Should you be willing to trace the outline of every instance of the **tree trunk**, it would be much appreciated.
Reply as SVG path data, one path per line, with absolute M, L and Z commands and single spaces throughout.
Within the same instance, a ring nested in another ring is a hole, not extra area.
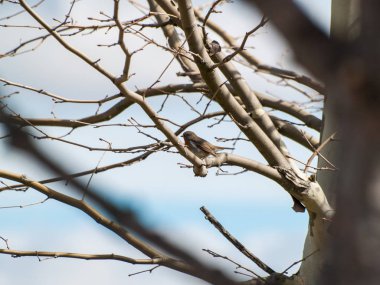
M 342 113 L 335 112 L 339 109 L 339 103 L 336 96 L 329 96 L 329 94 L 339 94 L 343 92 L 332 82 L 332 84 L 327 84 L 328 88 L 324 103 L 323 124 L 320 140 L 321 143 L 329 141 L 320 152 L 323 156 L 319 156 L 318 165 L 317 180 L 324 192 L 331 206 L 335 209 L 335 198 L 336 196 L 335 189 L 337 189 L 341 165 L 339 165 L 342 155 L 341 127 L 339 122 L 342 122 Z M 317 220 L 313 228 L 309 226 L 309 230 L 305 240 L 303 255 L 304 260 L 301 265 L 298 275 L 302 284 L 307 285 L 311 285 L 318 284 L 318 278 L 325 264 L 327 256 L 326 245 L 326 239 L 329 235 L 331 221 L 325 221 Z M 331 37 L 346 41 L 353 41 L 359 34 L 359 0 L 332 0 L 331 21 Z M 325 168 L 334 168 L 335 166 L 336 170 L 322 170 Z

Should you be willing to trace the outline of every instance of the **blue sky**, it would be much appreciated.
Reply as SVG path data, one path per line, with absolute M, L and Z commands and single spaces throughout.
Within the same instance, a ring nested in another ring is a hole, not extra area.
M 193 177 L 192 170 L 179 168 L 178 163 L 186 161 L 177 154 L 157 153 L 147 160 L 135 165 L 96 175 L 91 182 L 94 191 L 100 191 L 121 205 L 130 205 L 137 210 L 145 223 L 160 232 L 169 233 L 168 238 L 190 250 L 204 260 L 215 262 L 232 273 L 234 269 L 232 265 L 215 260 L 203 253 L 201 248 L 208 248 L 224 254 L 256 270 L 255 266 L 232 247 L 204 218 L 199 208 L 205 206 L 239 239 L 256 254 L 277 270 L 283 269 L 301 257 L 303 241 L 307 228 L 307 218 L 305 214 L 296 214 L 290 208 L 292 204 L 290 197 L 274 183 L 254 173 L 247 173 L 236 176 L 216 176 L 213 168 L 206 178 Z M 0 236 L 8 238 L 12 249 L 64 251 L 95 253 L 122 253 L 136 257 L 141 256 L 135 250 L 131 249 L 113 234 L 106 231 L 84 214 L 53 201 L 49 201 L 41 205 L 19 209 L 1 209 L 0 222 Z M 198 284 L 196 280 L 160 267 L 151 274 L 142 274 L 128 279 L 127 274 L 146 269 L 117 262 L 83 261 L 57 259 L 38 262 L 37 258 L 12 258 L 0 255 L 0 284 L 68 284 L 125 284 L 127 278 L 129 284 L 149 284 L 153 281 L 169 284 Z M 100 98 L 117 92 L 112 85 L 73 56 L 68 54 L 51 39 L 33 53 L 0 61 L 0 74 L 4 78 L 41 88 L 72 98 L 84 99 Z M 9 103 L 26 116 L 51 116 L 52 109 L 57 115 L 74 118 L 93 113 L 97 107 L 85 108 L 77 105 L 55 106 L 49 101 L 26 91 L 28 97 L 16 96 Z M 266 63 L 283 65 L 302 69 L 291 61 L 291 53 L 271 27 L 267 27 L 251 40 L 252 52 Z M 94 146 L 104 146 L 99 137 L 112 141 L 114 147 L 123 147 L 152 142 L 143 136 L 138 136 L 133 128 L 89 129 L 74 132 L 72 138 Z M 94 167 L 103 155 L 63 144 L 41 141 L 41 147 L 59 160 L 66 161 L 69 172 L 86 170 Z M 162 71 L 162 62 L 169 62 L 172 58 L 164 53 L 147 56 L 137 55 L 133 64 L 136 75 L 131 81 L 129 88 L 149 86 Z M 41 166 L 36 166 L 25 154 L 18 154 L 0 143 L 1 168 L 24 174 L 34 179 L 48 178 L 54 175 Z M 102 33 L 70 41 L 92 57 L 104 55 L 104 65 L 116 74 L 122 65 L 119 52 L 95 48 L 96 44 L 104 41 Z M 215 21 L 223 22 L 224 17 L 228 17 L 235 25 L 228 27 L 232 33 L 241 34 L 261 19 L 259 15 L 252 15 L 241 8 L 225 9 L 224 14 L 215 16 Z M 329 24 L 330 1 L 298 1 L 327 32 Z M 26 193 L 0 192 L 0 206 L 17 205 L 40 201 L 45 197 L 29 189 Z M 196 126 L 196 132 L 214 143 L 214 137 L 237 135 L 237 129 L 229 124 L 223 124 L 215 128 L 207 128 L 208 122 Z M 101 8 L 90 1 L 80 1 L 76 12 L 78 17 L 111 9 L 111 2 L 99 1 Z M 67 9 L 63 2 L 47 1 L 38 11 L 48 20 L 62 15 L 62 9 Z M 192 117 L 192 113 L 178 112 L 179 100 L 171 98 L 163 115 L 168 116 L 175 114 L 176 121 L 182 123 Z M 20 37 L 27 38 L 32 37 L 33 30 L 24 35 L 7 30 L 0 35 L 7 40 L 1 43 L 1 51 L 8 50 Z M 138 107 L 132 107 L 112 122 L 124 122 L 131 117 L 138 118 L 141 123 L 150 123 Z M 238 143 L 237 153 L 261 160 L 256 151 L 247 144 Z M 131 155 L 107 153 L 101 161 L 102 166 L 126 159 Z M 247 72 L 248 77 L 259 91 L 268 91 L 268 81 L 254 77 Z M 162 79 L 162 85 L 176 80 L 177 65 L 173 65 Z M 296 157 L 305 160 L 309 153 L 303 149 L 288 145 Z M 289 91 L 272 87 L 273 92 L 284 92 L 285 96 L 299 96 Z M 45 128 L 49 133 L 58 135 L 68 130 Z M 70 188 L 56 183 L 55 188 L 70 194 Z M 162 97 L 149 101 L 157 109 L 161 105 Z M 28 15 L 21 15 L 13 21 L 30 22 Z M 134 49 L 142 45 L 138 42 L 130 42 Z M 196 102 L 199 98 L 194 96 L 190 101 Z

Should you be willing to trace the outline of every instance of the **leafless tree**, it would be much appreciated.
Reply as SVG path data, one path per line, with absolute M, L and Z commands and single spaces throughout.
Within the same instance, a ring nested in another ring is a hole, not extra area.
M 191 0 L 125 1 L 110 1 L 111 13 L 102 12 L 98 18 L 88 14 L 89 23 L 78 22 L 71 16 L 79 1 L 72 1 L 66 15 L 60 20 L 43 19 L 37 11 L 43 0 L 32 6 L 23 0 L 15 1 L 8 0 L 1 4 L 18 6 L 21 11 L 7 16 L 8 24 L 2 24 L 1 28 L 31 29 L 37 31 L 35 36 L 21 41 L 0 55 L 0 60 L 7 60 L 27 52 L 32 52 L 49 40 L 53 40 L 112 84 L 117 93 L 98 100 L 70 99 L 45 90 L 6 78 L 0 79 L 11 93 L 3 95 L 1 119 L 8 133 L 2 139 L 51 169 L 55 177 L 41 181 L 7 170 L 0 170 L 4 186 L 0 191 L 15 191 L 31 188 L 45 195 L 47 200 L 55 200 L 82 211 L 146 256 L 144 260 L 115 254 L 88 254 L 61 252 L 21 251 L 5 246 L 0 253 L 15 256 L 62 257 L 84 259 L 112 259 L 133 264 L 163 266 L 196 277 L 213 284 L 234 284 L 239 283 L 212 265 L 203 263 L 191 254 L 167 241 L 164 236 L 144 226 L 132 209 L 119 208 L 76 178 L 88 176 L 137 163 L 158 152 L 173 152 L 189 161 L 181 167 L 192 168 L 196 176 L 207 176 L 209 169 L 213 167 L 226 174 L 228 166 L 240 167 L 243 172 L 255 172 L 272 180 L 289 193 L 294 202 L 293 211 L 306 213 L 310 220 L 299 272 L 290 277 L 285 272 L 276 272 L 232 236 L 206 208 L 201 209 L 205 216 L 228 240 L 268 275 L 260 276 L 246 268 L 251 278 L 244 284 L 318 284 L 321 276 L 327 284 L 346 284 L 353 280 L 367 284 L 375 284 L 376 276 L 372 274 L 380 264 L 375 249 L 379 249 L 378 202 L 373 200 L 378 197 L 379 169 L 379 60 L 380 37 L 376 36 L 378 3 L 374 1 L 362 1 L 359 11 L 363 13 L 359 35 L 349 42 L 346 37 L 331 39 L 312 24 L 292 1 L 247 1 L 247 7 L 257 5 L 266 15 L 238 40 L 211 19 L 226 7 L 233 10 L 234 4 L 219 0 L 200 7 L 194 7 Z M 266 162 L 256 161 L 247 156 L 224 152 L 204 158 L 197 157 L 180 137 L 182 133 L 207 120 L 212 120 L 211 127 L 227 123 L 234 124 L 240 133 L 238 137 L 220 138 L 221 141 L 233 141 L 238 151 L 238 141 L 243 140 L 260 153 Z M 269 65 L 252 55 L 247 45 L 251 37 L 266 25 L 271 21 L 287 39 L 294 52 L 295 58 L 314 75 L 309 76 L 295 71 Z M 50 140 L 98 152 L 127 153 L 131 155 L 130 159 L 76 173 L 68 173 L 67 169 L 38 148 L 37 141 Z M 25 91 L 30 91 L 62 105 L 100 106 L 93 115 L 69 119 L 57 116 L 30 118 L 6 104 L 6 99 Z M 155 142 L 126 148 L 114 148 L 112 142 L 103 141 L 107 147 L 97 147 L 70 139 L 73 134 L 91 128 L 101 128 L 105 131 L 115 126 L 120 128 L 133 127 L 140 136 L 145 136 Z M 155 82 L 147 82 L 145 87 L 132 88 L 129 83 L 134 74 L 132 59 L 148 49 L 163 51 L 171 56 L 170 63 L 162 65 L 162 72 Z M 122 68 L 116 72 L 104 64 L 102 59 L 76 48 L 73 39 L 100 32 L 104 37 L 104 43 L 98 43 L 99 47 L 122 50 Z M 290 88 L 303 96 L 302 103 L 290 98 L 276 97 L 256 90 L 245 76 L 244 69 L 249 69 L 257 76 L 266 78 L 269 84 Z M 176 113 L 164 113 L 168 100 L 174 97 L 179 100 L 181 111 L 192 113 L 192 118 L 182 124 L 177 122 Z M 138 106 L 142 116 L 150 119 L 150 123 L 141 123 L 141 118 L 129 118 L 128 124 L 111 121 L 134 106 Z M 284 140 L 291 141 L 310 151 L 310 156 L 299 162 L 290 152 Z M 182 82 L 160 85 L 162 77 L 171 71 L 172 64 L 177 64 L 182 70 L 176 74 Z M 53 188 L 48 184 L 69 182 L 76 194 L 70 195 Z M 34 23 L 25 25 L 13 22 L 22 13 L 27 13 Z M 131 19 L 124 11 L 133 6 L 141 10 L 141 17 Z M 244 267 L 222 254 L 207 250 L 210 255 L 230 261 L 240 268 Z M 49 130 L 60 128 L 70 131 L 61 136 L 52 135 Z M 325 101 L 323 120 L 312 112 L 321 109 L 321 101 Z M 130 47 L 134 39 L 144 43 L 137 49 Z M 164 36 L 158 39 L 150 32 L 160 30 Z M 195 103 L 187 98 L 195 93 L 200 99 Z M 162 103 L 157 106 L 152 100 L 162 96 Z M 312 137 L 313 132 L 322 132 L 321 139 Z M 365 235 L 372 235 L 371 243 L 365 244 Z M 349 266 L 351 273 L 345 274 L 344 265 Z M 311 164 L 318 157 L 318 167 Z M 335 219 L 335 204 L 338 211 Z

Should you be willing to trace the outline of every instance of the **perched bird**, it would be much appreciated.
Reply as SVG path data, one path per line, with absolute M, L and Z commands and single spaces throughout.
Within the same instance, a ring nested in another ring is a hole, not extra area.
M 205 158 L 210 155 L 216 156 L 217 155 L 216 151 L 224 149 L 234 149 L 232 148 L 231 148 L 216 146 L 201 138 L 197 136 L 194 132 L 190 131 L 187 131 L 183 133 L 182 137 L 183 137 L 185 141 L 185 145 L 198 157 L 202 159 Z
M 221 51 L 221 47 L 220 45 L 217 41 L 213 40 L 210 45 L 209 53 L 211 57 L 212 56 Z

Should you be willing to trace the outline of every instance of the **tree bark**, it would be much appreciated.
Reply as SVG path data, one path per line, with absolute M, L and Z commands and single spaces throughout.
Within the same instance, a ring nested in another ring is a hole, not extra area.
M 338 186 L 341 165 L 342 153 L 342 127 L 341 125 L 343 113 L 337 111 L 340 103 L 337 97 L 342 94 L 339 84 L 328 84 L 328 90 L 324 101 L 323 126 L 320 138 L 320 143 L 324 142 L 333 136 L 335 138 L 330 140 L 321 151 L 322 156 L 319 156 L 318 163 L 318 168 L 322 169 L 326 167 L 331 167 L 330 163 L 334 165 L 336 171 L 324 170 L 318 170 L 317 175 L 317 180 L 324 191 L 327 198 L 330 204 L 334 209 L 336 202 L 336 190 Z M 332 0 L 331 11 L 331 18 L 330 37 L 333 39 L 338 39 L 346 42 L 354 40 L 359 35 L 359 23 L 358 19 L 359 15 L 358 4 L 358 0 Z M 320 240 L 312 236 L 309 230 L 305 240 L 303 255 L 304 258 L 314 250 L 320 249 L 319 253 L 303 261 L 299 273 L 300 277 L 309 285 L 319 284 L 319 277 L 325 265 L 328 254 L 328 251 L 326 242 L 329 235 L 330 229 L 329 229 L 331 221 L 326 221 L 325 225 L 321 225 L 322 233 L 319 234 L 324 237 Z M 331 96 L 328 94 L 340 94 L 337 96 Z

